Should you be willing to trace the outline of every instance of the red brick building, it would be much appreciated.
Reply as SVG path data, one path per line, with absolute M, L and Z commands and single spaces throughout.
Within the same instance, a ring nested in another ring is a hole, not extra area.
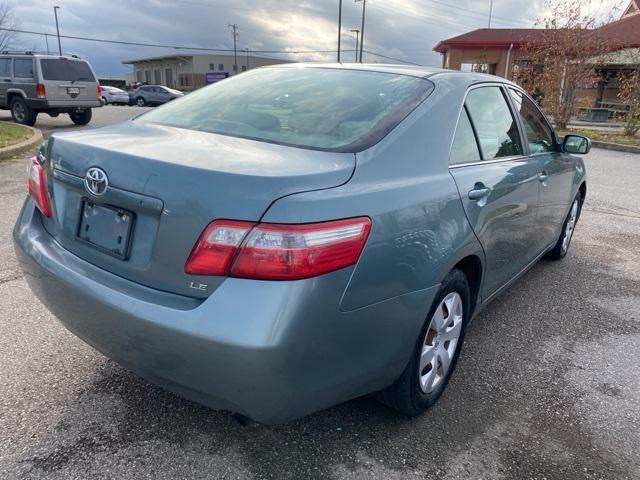
M 434 47 L 434 51 L 442 54 L 442 67 L 456 70 L 481 71 L 516 80 L 520 62 L 527 61 L 521 48 L 526 44 L 544 39 L 546 29 L 493 29 L 483 28 L 441 41 Z M 620 72 L 630 69 L 630 58 L 640 58 L 640 0 L 632 0 L 619 19 L 598 29 L 604 41 L 611 46 L 611 52 L 606 58 L 606 66 L 598 69 L 604 79 L 588 95 L 593 97 L 596 105 L 617 98 Z M 633 56 L 624 54 L 635 51 Z

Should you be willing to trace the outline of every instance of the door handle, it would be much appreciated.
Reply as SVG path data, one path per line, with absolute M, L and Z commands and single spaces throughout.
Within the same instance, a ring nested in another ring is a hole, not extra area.
M 488 196 L 491 192 L 490 188 L 482 186 L 482 188 L 478 184 L 474 189 L 468 192 L 468 198 L 471 200 L 477 201 L 482 199 Z
M 544 171 L 540 173 L 539 172 L 538 179 L 541 183 L 542 182 L 546 181 L 548 179 L 548 175 L 546 171 Z

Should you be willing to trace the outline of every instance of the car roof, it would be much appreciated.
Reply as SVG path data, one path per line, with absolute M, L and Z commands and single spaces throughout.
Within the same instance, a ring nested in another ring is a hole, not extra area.
M 271 65 L 260 68 L 326 68 L 348 70 L 355 70 L 395 74 L 425 78 L 436 81 L 438 77 L 445 77 L 453 74 L 457 79 L 470 84 L 488 82 L 496 82 L 508 84 L 516 86 L 517 85 L 504 78 L 493 75 L 471 72 L 464 72 L 434 67 L 415 65 L 387 64 L 381 64 L 375 63 L 371 64 L 341 63 L 288 63 L 284 64 Z

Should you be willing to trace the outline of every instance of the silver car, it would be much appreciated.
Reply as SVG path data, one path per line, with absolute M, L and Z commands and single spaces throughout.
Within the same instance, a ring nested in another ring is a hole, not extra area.
M 163 86 L 155 85 L 143 85 L 130 94 L 135 105 L 140 106 L 154 106 L 163 104 L 185 95 L 180 91 Z
M 115 87 L 109 86 L 101 86 L 102 94 L 101 101 L 103 105 L 111 104 L 114 105 L 127 105 L 129 102 L 129 94 L 125 91 L 121 89 Z

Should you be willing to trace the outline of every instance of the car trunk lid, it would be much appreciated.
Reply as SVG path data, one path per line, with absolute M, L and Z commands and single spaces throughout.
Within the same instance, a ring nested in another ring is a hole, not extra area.
M 136 122 L 126 122 L 119 125 L 91 131 L 82 131 L 53 136 L 47 148 L 47 168 L 55 215 L 50 219 L 44 219 L 45 227 L 64 247 L 80 257 L 113 273 L 153 288 L 199 297 L 207 297 L 224 278 L 186 275 L 184 265 L 197 239 L 207 224 L 216 219 L 259 220 L 272 202 L 281 197 L 298 192 L 334 187 L 348 181 L 355 166 L 354 154 L 315 151 L 202 132 Z M 85 181 L 87 171 L 95 167 L 108 176 L 108 186 L 102 195 L 90 194 Z M 84 239 L 85 222 L 92 222 L 90 231 L 99 237 Z M 122 251 L 115 254 L 112 247 L 119 236 L 123 237 Z M 130 215 L 130 232 L 117 221 Z

